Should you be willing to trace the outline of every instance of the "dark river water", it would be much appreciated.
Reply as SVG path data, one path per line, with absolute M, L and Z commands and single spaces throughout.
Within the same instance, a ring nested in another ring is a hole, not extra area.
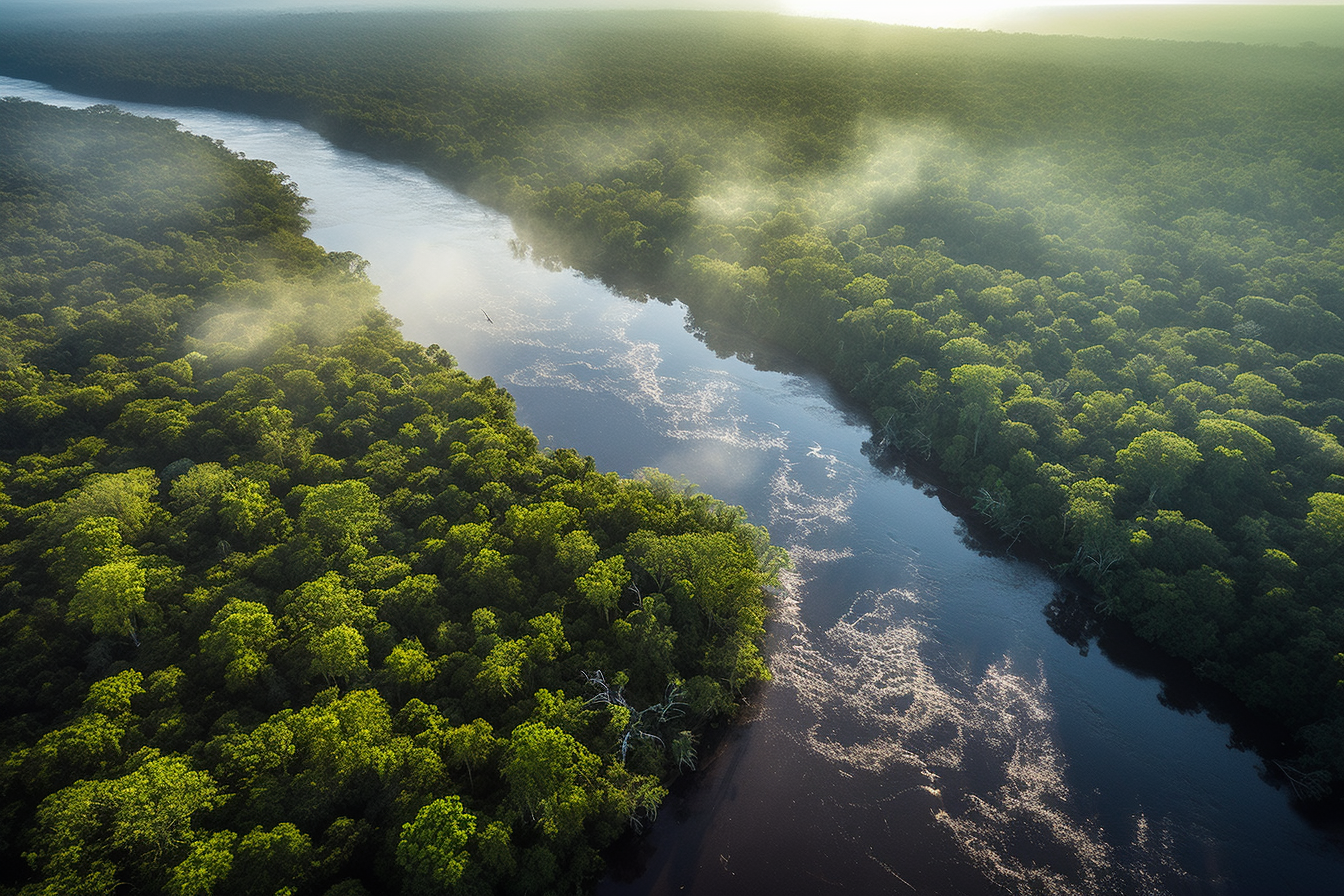
M 311 200 L 312 237 L 328 249 L 357 251 L 409 338 L 446 347 L 471 375 L 491 375 L 517 399 L 519 417 L 547 446 L 570 446 L 623 475 L 651 465 L 742 507 L 792 554 L 793 566 L 772 610 L 771 684 L 754 695 L 744 719 L 702 750 L 700 771 L 678 788 L 651 829 L 619 851 L 599 893 L 1045 893 L 1344 893 L 1344 859 L 1337 826 L 1310 824 L 1267 779 L 1264 760 L 1236 746 L 1232 729 L 1200 710 L 1180 674 L 1155 676 L 1152 657 L 1130 658 L 1052 618 L 1088 619 L 1038 564 L 981 551 L 936 494 L 874 456 L 865 424 L 815 375 L 774 371 L 746 342 L 717 355 L 694 331 L 681 304 L 631 300 L 571 271 L 555 271 L 518 256 L 510 222 L 414 170 L 339 150 L 295 124 L 197 109 L 118 104 L 132 111 L 174 119 L 247 155 L 274 161 Z M 78 107 L 95 101 L 0 77 L 0 94 Z

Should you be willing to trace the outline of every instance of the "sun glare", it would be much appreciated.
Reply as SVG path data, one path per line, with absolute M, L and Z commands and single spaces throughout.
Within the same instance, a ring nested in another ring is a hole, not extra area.
M 790 15 L 863 20 L 888 24 L 901 24 L 921 27 L 976 28 L 993 27 L 1001 14 L 1033 7 L 1057 6 L 1070 7 L 1097 5 L 1160 5 L 1170 2 L 1192 5 L 1215 4 L 1247 4 L 1276 5 L 1284 0 L 945 0 L 935 3 L 924 0 L 782 0 L 778 6 L 781 11 Z M 1295 3 L 1317 3 L 1321 0 L 1289 0 Z
M 858 19 L 889 24 L 900 24 L 924 27 L 969 27 L 997 11 L 1010 7 L 1034 4 L 999 0 L 946 0 L 937 4 L 912 0 L 818 0 L 787 0 L 782 5 L 785 12 L 792 15 Z

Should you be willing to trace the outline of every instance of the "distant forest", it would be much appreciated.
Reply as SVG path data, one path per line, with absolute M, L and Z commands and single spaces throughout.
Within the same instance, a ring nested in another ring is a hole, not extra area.
M 1096 37 L 1154 39 L 1296 46 L 1305 44 L 1344 47 L 1344 7 L 1338 4 L 1176 3 L 1143 5 L 1123 4 L 1028 6 L 1006 9 L 985 16 L 976 26 L 1011 32 L 1028 31 L 1038 34 L 1069 34 Z
M 0 35 L 0 71 L 105 95 L 237 108 L 298 118 L 346 146 L 414 162 L 512 216 L 538 255 L 554 257 L 624 287 L 685 300 L 702 327 L 745 329 L 792 351 L 870 408 L 879 440 L 936 464 L 1008 543 L 1029 543 L 1094 586 L 1100 608 L 1294 733 L 1301 759 L 1287 768 L 1301 794 L 1320 795 L 1344 773 L 1344 394 L 1344 49 L 1110 40 L 929 30 L 751 15 L 572 14 L 310 15 L 109 32 L 37 31 Z
M 503 389 L 462 373 L 443 349 L 403 340 L 353 255 L 325 252 L 305 237 L 304 200 L 269 162 L 241 159 L 214 141 L 104 106 L 81 112 L 0 100 L 0 801 L 0 892 L 8 894 L 177 894 L 543 893 L 581 890 L 602 868 L 597 852 L 630 826 L 652 819 L 677 770 L 694 766 L 704 730 L 732 713 L 743 688 L 763 678 L 764 594 L 784 558 L 738 509 L 692 493 L 654 470 L 633 481 L 596 471 L 593 460 L 565 449 L 542 453 Z

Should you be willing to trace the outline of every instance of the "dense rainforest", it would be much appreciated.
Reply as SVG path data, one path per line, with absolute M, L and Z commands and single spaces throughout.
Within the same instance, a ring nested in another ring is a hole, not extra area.
M 987 15 L 977 26 L 1006 31 L 1028 31 L 1039 34 L 1064 34 L 1116 38 L 1136 38 L 1293 46 L 1308 44 L 1344 47 L 1344 8 L 1337 4 L 1196 3 L 1180 2 L 1168 4 L 1131 4 L 1061 5 L 1009 8 Z
M 465 375 L 445 350 L 403 340 L 353 254 L 326 252 L 305 237 L 304 198 L 269 162 L 241 159 L 216 142 L 103 106 L 81 112 L 0 100 L 0 706 L 0 892 L 19 894 L 169 893 L 180 894 L 551 892 L 580 890 L 600 868 L 598 849 L 654 815 L 677 769 L 692 767 L 705 728 L 730 714 L 743 688 L 766 676 L 761 654 L 765 593 L 784 557 L 741 512 L 655 472 L 622 480 L 568 449 L 543 452 L 494 382 Z
M 790 350 L 870 408 L 879 438 L 909 456 L 934 462 L 1008 543 L 1029 543 L 1094 587 L 1099 607 L 1293 733 L 1301 761 L 1283 765 L 1302 795 L 1320 795 L 1344 773 L 1344 448 L 1344 51 L 1316 46 L 1288 48 L 939 31 L 752 15 L 568 14 L 321 15 L 145 24 L 93 33 L 19 28 L 0 36 L 0 71 L 104 95 L 239 108 L 300 118 L 342 144 L 416 163 L 513 216 L 533 249 L 633 290 L 684 299 L 707 332 L 750 331 Z M 61 318 L 35 308 L 32 327 L 61 327 Z

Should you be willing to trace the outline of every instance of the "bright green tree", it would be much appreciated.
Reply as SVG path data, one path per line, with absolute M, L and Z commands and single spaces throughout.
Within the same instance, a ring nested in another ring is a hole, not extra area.
M 575 586 L 586 603 L 595 608 L 602 610 L 604 619 L 609 621 L 611 611 L 616 608 L 621 596 L 631 579 L 622 556 L 618 555 L 593 563 L 585 573 L 576 580 Z
M 125 560 L 134 556 L 134 551 L 123 544 L 120 523 L 114 516 L 99 516 L 82 519 L 61 537 L 61 545 L 48 553 L 52 566 L 52 573 L 60 582 L 72 588 L 84 574 L 95 567 L 119 560 Z
M 195 842 L 186 858 L 172 870 L 166 890 L 170 896 L 211 896 L 230 873 L 234 862 L 232 848 L 237 839 L 237 834 L 231 831 L 222 831 Z
M 147 747 L 129 761 L 130 772 L 109 780 L 83 780 L 47 797 L 37 809 L 32 850 L 25 857 L 46 882 L 44 892 L 82 894 L 113 892 L 118 881 L 131 874 L 143 881 L 155 881 L 167 863 L 170 868 L 185 858 L 196 837 L 192 822 L 195 814 L 219 806 L 225 799 L 209 774 L 195 769 L 185 756 L 161 754 Z
M 1306 518 L 1306 529 L 1325 546 L 1331 555 L 1344 544 L 1344 494 L 1321 492 L 1309 496 L 1310 509 Z
M 510 799 L 516 807 L 537 823 L 548 837 L 564 841 L 580 834 L 584 820 L 598 808 L 594 803 L 601 760 L 568 733 L 538 722 L 529 722 L 517 727 L 509 738 L 502 772 L 510 787 Z
M 482 718 L 478 718 L 469 723 L 449 729 L 444 734 L 444 747 L 452 761 L 466 768 L 470 785 L 474 788 L 473 771 L 485 767 L 494 757 L 502 741 L 494 737 L 492 725 Z
M 159 481 L 148 468 L 138 468 L 122 473 L 93 475 L 88 477 L 77 491 L 69 496 L 56 507 L 48 521 L 62 530 L 68 530 L 81 520 L 91 517 L 111 517 L 117 520 L 124 538 L 131 541 L 138 537 L 149 523 L 155 507 L 153 499 Z
M 95 567 L 80 577 L 69 609 L 71 616 L 90 623 L 96 635 L 128 635 L 139 645 L 139 639 L 135 626 L 135 614 L 145 603 L 145 572 L 134 560 L 121 560 Z
M 403 686 L 414 688 L 433 680 L 436 670 L 419 639 L 406 639 L 394 647 L 384 661 L 383 666 L 391 675 L 399 688 Z
M 348 548 L 366 547 L 376 532 L 387 525 L 387 519 L 377 498 L 366 483 L 358 480 L 346 480 L 317 486 L 306 494 L 301 504 L 299 526 L 303 531 L 316 537 L 328 553 L 339 553 Z
M 279 640 L 277 628 L 269 610 L 263 603 L 233 599 L 229 600 L 214 617 L 210 630 L 200 637 L 202 654 L 225 666 L 225 680 L 230 690 L 240 690 L 251 685 L 268 666 L 268 654 Z
M 363 637 L 356 629 L 348 625 L 340 624 L 323 632 L 310 641 L 309 650 L 312 657 L 310 667 L 313 674 L 320 674 L 329 685 L 368 670 L 368 649 Z
M 469 861 L 466 846 L 476 830 L 476 817 L 466 812 L 459 797 L 455 795 L 435 800 L 420 810 L 413 821 L 403 825 L 396 851 L 397 862 L 408 874 L 412 892 L 435 893 L 453 890 L 460 881 Z

